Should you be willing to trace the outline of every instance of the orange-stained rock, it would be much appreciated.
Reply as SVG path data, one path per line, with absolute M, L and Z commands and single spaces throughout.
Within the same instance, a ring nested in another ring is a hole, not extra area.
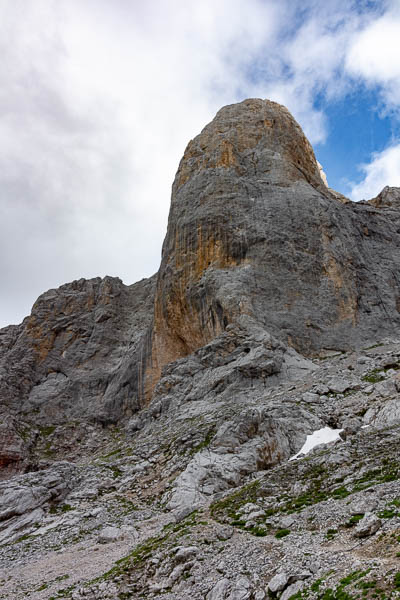
M 306 354 L 313 354 L 323 348 L 349 348 L 370 340 L 400 324 L 397 308 L 400 292 L 391 275 L 400 266 L 399 235 L 395 224 L 388 221 L 385 215 L 364 204 L 356 204 L 327 188 L 320 176 L 320 169 L 310 144 L 286 108 L 268 100 L 252 99 L 222 108 L 197 137 L 189 142 L 179 167 L 172 190 L 171 208 L 156 289 L 152 343 L 152 362 L 147 371 L 148 397 L 164 365 L 195 350 L 210 341 L 243 314 L 251 316 L 275 336 Z

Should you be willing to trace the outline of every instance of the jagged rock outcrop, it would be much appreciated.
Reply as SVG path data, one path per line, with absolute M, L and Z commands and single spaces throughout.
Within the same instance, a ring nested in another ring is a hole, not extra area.
M 124 415 L 134 412 L 139 408 L 140 368 L 145 345 L 144 337 L 152 318 L 152 302 L 153 280 L 144 280 L 131 286 L 126 286 L 117 278 L 106 277 L 89 280 L 81 279 L 41 295 L 33 307 L 31 315 L 20 325 L 1 330 L 1 403 L 13 410 L 28 413 L 39 413 L 53 422 L 62 422 L 65 411 L 72 418 L 84 415 L 108 422 L 116 421 Z
M 89 280 L 82 279 L 49 291 L 40 296 L 33 307 L 31 314 L 21 325 L 6 327 L 0 331 L 0 465 L 5 468 L 1 475 L 28 467 L 30 450 L 37 442 L 41 432 L 48 435 L 58 424 L 71 431 L 58 437 L 76 437 L 76 445 L 85 435 L 85 431 L 78 431 L 77 426 L 80 422 L 114 423 L 123 417 L 129 417 L 140 408 L 143 384 L 142 372 L 150 349 L 146 341 L 152 314 L 154 279 L 148 279 L 126 287 L 119 278 L 106 277 Z
M 389 208 L 395 210 L 400 210 L 400 188 L 395 187 L 385 186 L 383 190 L 374 198 L 369 200 L 368 203 L 377 208 Z
M 44 514 L 43 508 L 59 503 L 70 492 L 74 485 L 75 465 L 65 462 L 53 463 L 52 468 L 35 474 L 31 473 L 14 478 L 11 482 L 0 482 L 0 544 L 9 543 L 21 536 L 21 532 L 26 535 L 39 527 L 40 521 Z

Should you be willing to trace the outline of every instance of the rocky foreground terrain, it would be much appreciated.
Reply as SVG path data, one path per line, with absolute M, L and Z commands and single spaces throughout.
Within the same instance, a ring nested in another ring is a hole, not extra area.
M 154 277 L 129 286 L 112 277 L 76 281 L 41 295 L 23 324 L 0 329 L 0 599 L 106 599 L 151 598 L 206 600 L 349 600 L 355 598 L 400 598 L 400 219 L 400 189 L 386 187 L 377 198 L 356 204 L 325 186 L 311 146 L 285 107 L 269 101 L 248 100 L 222 109 L 208 126 L 188 145 L 173 186 L 170 216 L 160 269 Z M 302 446 L 317 433 L 320 442 L 309 451 Z

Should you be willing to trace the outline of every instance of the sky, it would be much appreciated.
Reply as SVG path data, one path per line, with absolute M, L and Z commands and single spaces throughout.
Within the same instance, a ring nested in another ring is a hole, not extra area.
M 172 181 L 187 143 L 209 122 L 220 107 L 252 97 L 268 98 L 286 105 L 303 128 L 325 170 L 330 186 L 357 201 L 375 196 L 386 185 L 400 186 L 400 4 L 399 0 L 148 0 L 0 0 L 0 327 L 22 321 L 41 292 L 81 277 L 119 276 L 127 285 L 153 274 L 159 267 L 162 242 L 166 232 Z

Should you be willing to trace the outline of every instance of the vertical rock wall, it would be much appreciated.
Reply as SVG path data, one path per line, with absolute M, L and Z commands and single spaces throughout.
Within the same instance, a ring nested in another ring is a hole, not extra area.
M 162 366 L 199 348 L 219 334 L 242 314 L 250 315 L 281 340 L 306 354 L 313 354 L 323 348 L 348 348 L 392 330 L 392 322 L 400 322 L 396 307 L 397 287 L 393 285 L 393 274 L 400 262 L 397 230 L 385 215 L 368 206 L 342 202 L 322 183 L 319 167 L 311 147 L 298 124 L 284 107 L 267 100 L 247 100 L 220 110 L 213 121 L 189 144 L 181 161 L 173 187 L 170 216 L 156 288 L 153 336 L 152 365 L 148 371 L 147 385 L 150 391 L 158 379 Z M 381 236 L 372 234 L 376 229 L 382 231 Z

